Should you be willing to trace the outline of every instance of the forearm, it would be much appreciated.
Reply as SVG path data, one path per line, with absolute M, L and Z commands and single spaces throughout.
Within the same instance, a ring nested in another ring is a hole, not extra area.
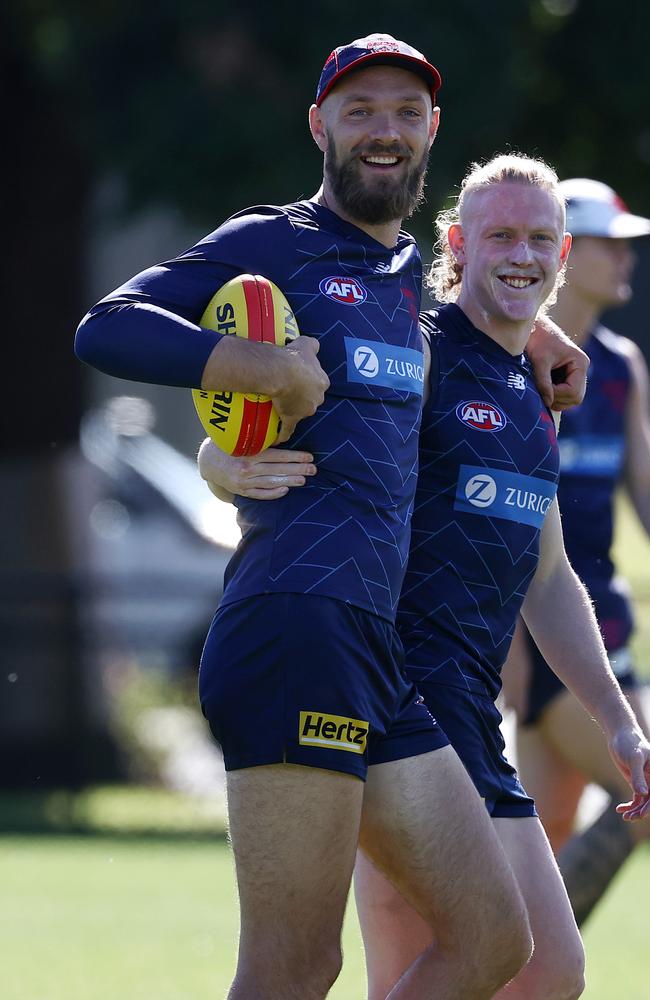
M 294 365 L 295 355 L 289 348 L 275 346 L 271 344 L 257 343 L 233 336 L 224 337 L 215 345 L 206 361 L 200 387 L 208 391 L 235 391 L 245 393 L 260 393 L 274 398 L 285 391 L 295 377 Z
M 559 678 L 572 692 L 609 738 L 623 727 L 636 726 L 636 721 L 611 669 L 587 591 L 566 561 L 554 575 L 541 582 L 534 580 L 522 608 L 522 614 L 531 633 L 542 654 Z

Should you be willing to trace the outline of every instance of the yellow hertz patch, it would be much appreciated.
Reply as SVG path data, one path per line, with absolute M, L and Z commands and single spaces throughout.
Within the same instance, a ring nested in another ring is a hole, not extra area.
M 300 715 L 299 730 L 299 743 L 303 745 L 337 749 L 360 754 L 365 753 L 369 725 L 367 721 L 314 712 L 302 711 Z

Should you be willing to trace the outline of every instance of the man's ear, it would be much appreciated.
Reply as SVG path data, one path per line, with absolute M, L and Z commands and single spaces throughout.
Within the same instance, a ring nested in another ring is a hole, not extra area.
M 465 240 L 462 227 L 460 223 L 453 223 L 449 228 L 447 238 L 452 253 L 456 261 L 461 264 L 465 263 Z
M 432 117 L 429 132 L 430 145 L 432 145 L 436 137 L 439 126 L 440 118 L 440 108 L 435 106 L 432 110 Z
M 565 233 L 563 239 L 558 270 L 559 271 L 566 264 L 572 244 L 572 235 L 569 233 Z
M 312 136 L 319 149 L 324 153 L 328 149 L 327 131 L 324 117 L 320 108 L 314 104 L 309 108 L 309 125 Z

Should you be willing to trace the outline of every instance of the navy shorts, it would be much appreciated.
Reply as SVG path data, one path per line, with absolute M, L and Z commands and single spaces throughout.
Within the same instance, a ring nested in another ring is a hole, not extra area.
M 505 744 L 500 728 L 502 717 L 489 693 L 432 681 L 420 676 L 415 682 L 428 707 L 447 735 L 453 748 L 460 758 L 485 804 L 491 818 L 537 817 L 534 800 L 527 795 L 514 769 L 508 762 L 504 754 Z M 416 668 L 408 673 L 413 678 L 421 672 Z
M 530 655 L 531 671 L 525 715 L 520 721 L 522 725 L 535 725 L 551 701 L 566 688 L 546 662 L 529 633 L 526 629 L 526 639 Z M 617 650 L 608 652 L 608 657 L 613 671 L 623 689 L 630 690 L 637 688 L 639 684 L 629 648 L 625 646 Z
M 199 675 L 199 692 L 202 710 L 223 753 L 226 770 L 287 762 L 349 773 L 366 780 L 367 766 L 422 754 L 448 745 L 449 740 L 427 710 L 413 684 L 404 676 L 402 644 L 393 626 L 382 618 L 339 601 L 312 595 L 283 593 L 255 596 L 218 608 L 203 651 Z

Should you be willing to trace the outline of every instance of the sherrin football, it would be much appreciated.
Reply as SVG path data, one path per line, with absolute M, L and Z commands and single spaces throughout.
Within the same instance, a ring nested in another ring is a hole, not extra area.
M 200 321 L 201 326 L 226 334 L 240 336 L 256 342 L 284 346 L 300 334 L 293 311 L 280 289 L 269 280 L 259 275 L 242 274 L 223 285 L 211 299 Z M 193 389 L 192 395 L 199 418 L 206 432 L 215 444 L 226 453 L 238 456 L 255 455 L 270 446 L 278 435 L 280 420 L 269 396 L 225 391 L 216 392 Z

